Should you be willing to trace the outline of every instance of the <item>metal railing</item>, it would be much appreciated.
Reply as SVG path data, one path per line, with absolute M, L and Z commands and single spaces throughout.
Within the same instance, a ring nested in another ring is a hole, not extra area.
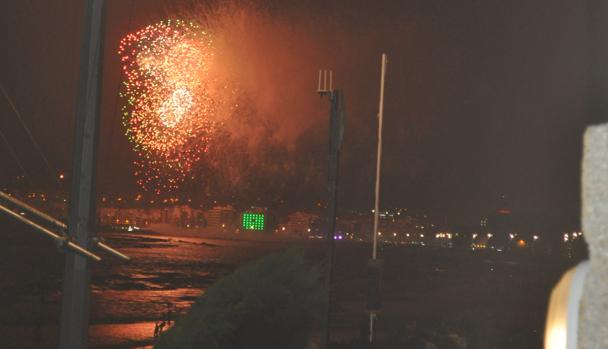
M 62 233 L 56 233 L 29 219 L 21 213 L 16 212 L 12 209 L 1 203 L 0 204 L 0 210 L 10 216 L 42 233 L 58 242 L 60 245 L 70 249 L 86 257 L 96 261 L 100 261 L 101 257 L 83 247 L 72 242 L 66 234 L 67 229 L 67 225 L 61 221 L 1 191 L 0 192 L 0 198 L 37 217 L 45 221 L 55 227 L 59 229 Z M 131 258 L 109 246 L 98 239 L 94 239 L 95 246 L 117 257 L 127 261 Z

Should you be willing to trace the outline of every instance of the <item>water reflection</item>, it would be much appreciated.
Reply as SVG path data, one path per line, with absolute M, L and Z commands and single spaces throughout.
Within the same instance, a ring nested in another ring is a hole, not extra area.
M 94 264 L 92 270 L 90 326 L 89 346 L 93 348 L 139 348 L 151 345 L 156 324 L 184 313 L 196 299 L 216 280 L 246 261 L 279 249 L 284 245 L 279 243 L 176 237 L 140 231 L 131 233 L 116 232 L 100 234 L 109 244 L 132 257 L 132 261 L 127 263 L 107 256 L 101 262 Z M 20 227 L 3 230 L 7 241 L 0 246 L 0 292 L 0 336 L 3 348 L 57 348 L 58 339 L 64 254 L 58 253 L 55 245 Z
M 224 240 L 214 240 L 191 237 L 173 237 L 144 232 L 140 233 L 104 233 L 104 238 L 132 258 L 132 262 L 125 263 L 107 258 L 94 267 L 92 281 L 91 311 L 93 324 L 90 328 L 90 344 L 94 347 L 137 346 L 150 345 L 159 326 L 164 326 L 164 331 L 168 328 L 167 324 L 172 323 L 177 316 L 186 312 L 191 305 L 215 280 L 229 272 L 237 265 L 261 255 L 282 248 L 282 244 L 263 242 Z
M 140 348 L 152 348 L 153 335 L 156 322 L 142 322 L 138 323 L 130 323 L 114 324 L 94 325 L 89 328 L 89 342 L 93 344 L 92 347 L 96 348 L 111 347 L 126 347 L 130 346 Z

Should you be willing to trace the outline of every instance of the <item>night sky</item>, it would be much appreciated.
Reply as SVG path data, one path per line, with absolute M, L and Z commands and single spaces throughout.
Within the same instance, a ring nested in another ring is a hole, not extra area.
M 340 175 L 340 207 L 369 210 L 373 205 L 373 192 L 380 53 L 386 51 L 389 57 L 386 91 L 382 206 L 421 208 L 448 218 L 450 222 L 471 224 L 498 207 L 503 194 L 512 210 L 569 226 L 578 225 L 579 205 L 579 176 L 582 134 L 586 125 L 605 120 L 606 70 L 600 67 L 606 44 L 599 45 L 602 14 L 608 13 L 600 1 L 533 0 L 523 1 L 359 1 L 275 1 L 238 3 L 226 10 L 211 4 L 153 0 L 109 0 L 107 8 L 98 184 L 100 192 L 135 191 L 131 163 L 133 157 L 122 127 L 118 94 L 121 77 L 116 51 L 122 35 L 163 19 L 221 12 L 231 17 L 240 7 L 248 19 L 243 22 L 255 26 L 236 36 L 233 56 L 245 61 L 237 69 L 263 124 L 272 125 L 273 132 L 247 149 L 261 153 L 252 168 L 266 166 L 264 142 L 272 142 L 275 148 L 284 148 L 299 170 L 312 160 L 313 168 L 325 168 L 328 102 L 315 95 L 317 68 L 334 69 L 334 85 L 345 90 L 347 117 Z M 0 13 L 0 81 L 39 143 L 54 172 L 70 172 L 83 8 L 79 1 L 30 1 L 5 2 Z M 3 96 L 0 102 L 0 127 L 36 188 L 54 188 L 49 172 Z M 298 170 L 287 180 L 278 172 L 269 173 L 255 190 L 272 192 L 274 183 L 282 180 L 288 188 L 282 192 L 285 204 L 297 208 L 311 205 L 326 192 L 317 182 L 304 180 Z M 0 186 L 10 188 L 22 171 L 0 138 Z M 289 183 L 301 186 L 292 192 Z

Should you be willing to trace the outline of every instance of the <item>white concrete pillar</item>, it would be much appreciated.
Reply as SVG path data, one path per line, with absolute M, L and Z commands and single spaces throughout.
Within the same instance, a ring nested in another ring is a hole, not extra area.
M 590 269 L 585 280 L 579 315 L 578 348 L 583 349 L 608 349 L 608 123 L 588 128 L 585 135 L 583 164 L 582 169 L 582 228 L 590 253 Z

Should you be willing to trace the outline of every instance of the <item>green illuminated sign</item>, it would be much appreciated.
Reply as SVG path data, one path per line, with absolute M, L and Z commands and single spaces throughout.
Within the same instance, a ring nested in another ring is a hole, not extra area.
M 249 213 L 247 212 L 242 214 L 242 228 L 245 230 L 265 230 L 265 219 L 264 214 L 260 213 Z

